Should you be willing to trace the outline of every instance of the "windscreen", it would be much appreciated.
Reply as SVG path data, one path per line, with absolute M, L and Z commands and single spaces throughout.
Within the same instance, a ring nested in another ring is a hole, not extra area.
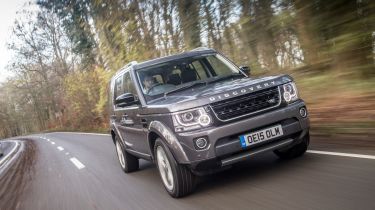
M 239 73 L 239 69 L 225 58 L 219 54 L 212 54 L 208 55 L 204 55 L 186 58 L 163 63 L 143 69 L 138 70 L 137 74 L 142 91 L 147 101 L 162 97 L 165 93 L 190 83 L 208 80 L 214 77 L 220 77 L 229 75 Z

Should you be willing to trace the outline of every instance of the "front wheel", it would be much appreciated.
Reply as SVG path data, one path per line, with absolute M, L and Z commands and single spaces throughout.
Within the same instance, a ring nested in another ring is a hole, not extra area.
M 177 163 L 173 156 L 168 147 L 161 139 L 157 139 L 154 148 L 154 152 L 156 160 L 156 164 L 159 171 L 160 176 L 167 192 L 173 197 L 177 198 L 178 197 L 182 197 L 192 192 L 195 186 L 195 177 L 189 169 L 185 166 Z
M 281 159 L 292 159 L 303 155 L 307 150 L 309 143 L 310 137 L 308 132 L 303 138 L 301 142 L 286 150 L 275 150 L 274 153 Z

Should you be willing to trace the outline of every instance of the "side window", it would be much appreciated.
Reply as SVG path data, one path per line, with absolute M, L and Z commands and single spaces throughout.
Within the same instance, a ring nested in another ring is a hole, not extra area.
M 200 79 L 206 79 L 207 77 L 207 73 L 204 67 L 198 59 L 197 61 L 195 61 L 191 63 L 199 76 Z
M 224 63 L 217 58 L 218 57 L 212 56 L 208 56 L 207 59 L 210 64 L 214 70 L 217 76 L 218 75 L 225 75 L 231 73 L 232 73 L 228 66 L 222 64 Z
M 114 100 L 119 96 L 124 93 L 123 82 L 123 77 L 119 77 L 115 80 L 114 95 Z
M 130 74 L 131 73 L 127 72 L 122 75 L 115 80 L 114 88 L 113 101 L 119 96 L 125 93 L 132 93 L 137 100 L 138 98 L 137 93 L 133 82 L 130 76 Z
M 134 85 L 133 80 L 132 80 L 129 72 L 126 72 L 123 77 L 124 89 L 124 93 L 132 93 L 137 99 L 137 93 Z

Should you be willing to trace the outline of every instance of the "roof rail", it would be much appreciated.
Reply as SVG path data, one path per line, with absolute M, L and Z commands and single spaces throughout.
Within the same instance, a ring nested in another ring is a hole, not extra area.
M 137 61 L 132 61 L 130 62 L 121 68 L 124 69 L 125 69 L 138 63 Z
M 129 62 L 129 63 L 125 65 L 116 72 L 116 76 L 117 75 L 121 73 L 126 69 L 129 67 L 130 67 L 138 63 L 137 61 L 133 61 Z

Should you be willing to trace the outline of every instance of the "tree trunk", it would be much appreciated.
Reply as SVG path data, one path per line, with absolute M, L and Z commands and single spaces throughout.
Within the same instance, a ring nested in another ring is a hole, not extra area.
M 319 57 L 318 55 L 320 44 L 322 40 L 319 41 L 319 35 L 316 31 L 317 20 L 313 17 L 317 12 L 315 9 L 314 2 L 309 0 L 294 0 L 294 5 L 296 13 L 296 31 L 298 35 L 298 39 L 300 43 L 303 50 L 304 60 L 306 64 L 312 64 L 319 61 Z
M 178 10 L 180 17 L 181 24 L 182 28 L 185 47 L 185 48 L 189 49 L 194 48 L 201 46 L 200 35 L 200 17 L 199 13 L 200 7 L 200 1 L 198 0 L 190 0 L 188 1 L 178 1 Z

